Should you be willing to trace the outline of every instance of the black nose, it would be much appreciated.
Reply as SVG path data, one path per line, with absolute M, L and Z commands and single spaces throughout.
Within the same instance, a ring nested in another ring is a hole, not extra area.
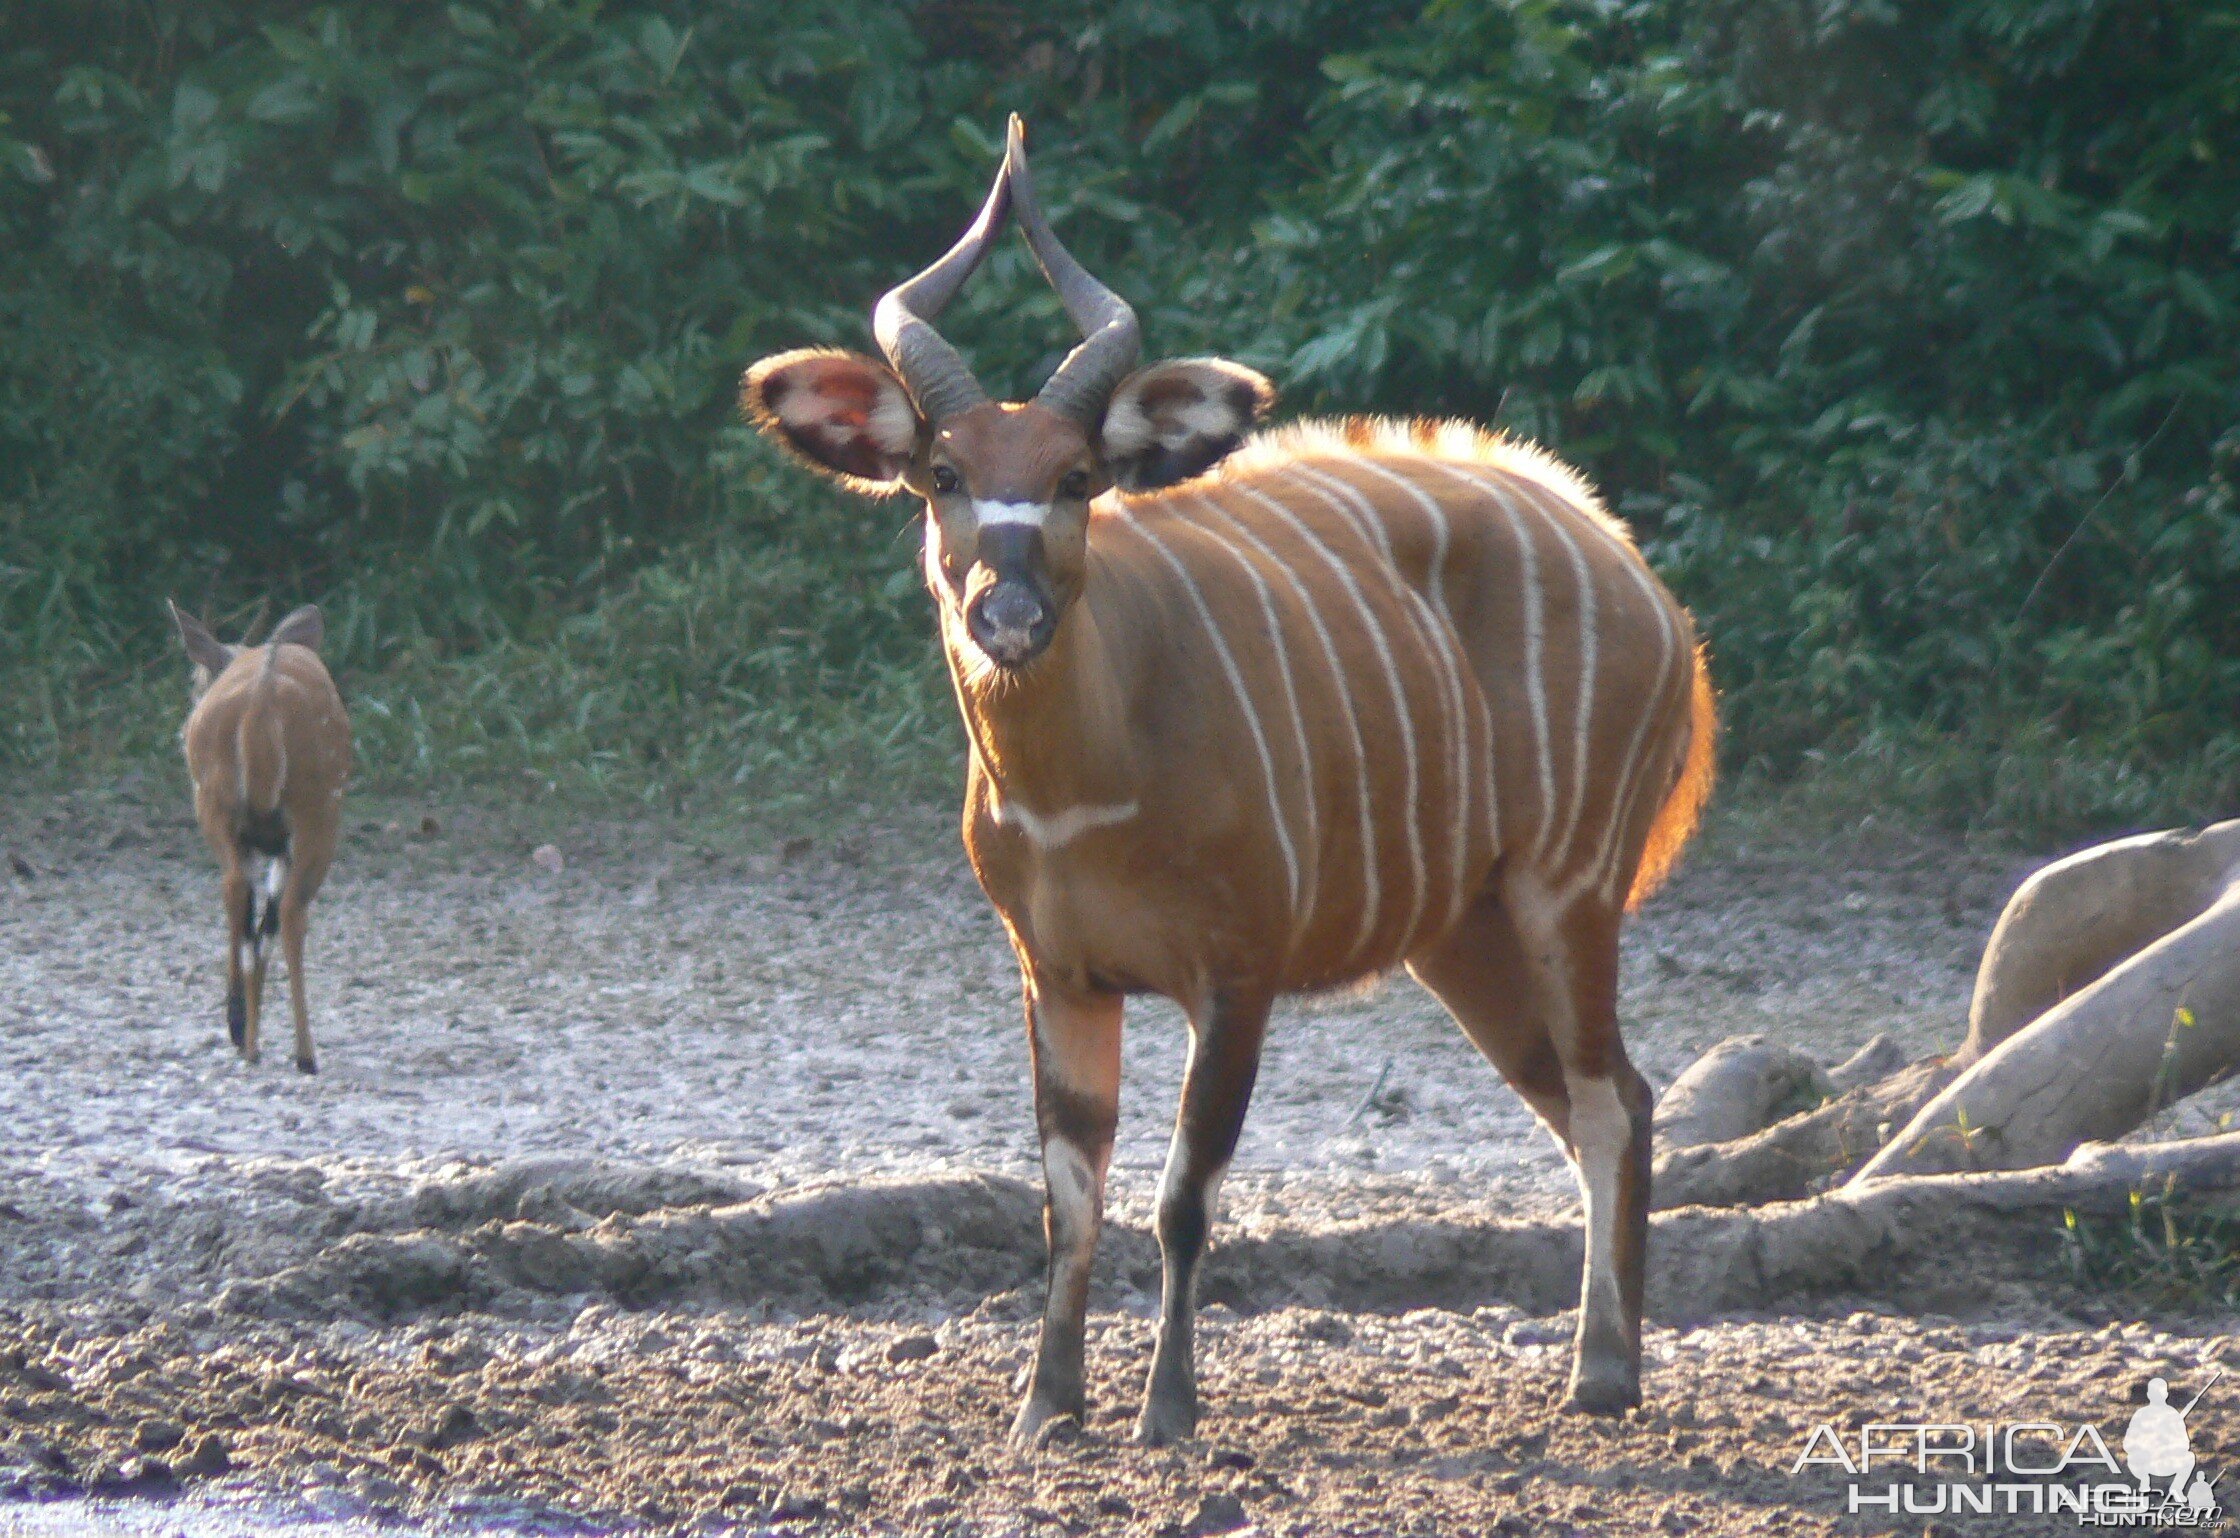
M 967 626 L 975 642 L 992 661 L 1003 667 L 1019 667 L 1036 656 L 1049 644 L 1056 622 L 1048 604 L 1026 580 L 1006 579 L 991 584 L 972 599 L 966 610 Z

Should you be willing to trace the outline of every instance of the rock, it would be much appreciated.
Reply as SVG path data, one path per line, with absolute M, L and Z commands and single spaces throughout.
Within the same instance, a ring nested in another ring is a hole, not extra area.
M 141 1422 L 134 1430 L 133 1446 L 143 1453 L 156 1453 L 167 1452 L 184 1440 L 185 1432 L 177 1423 L 166 1420 L 152 1419 Z
M 1555 1345 L 1567 1343 L 1572 1339 L 1574 1331 L 1572 1326 L 1558 1319 L 1524 1319 L 1510 1324 L 1503 1332 L 1504 1343 L 1511 1347 Z
M 552 874 L 560 874 L 565 868 L 565 858 L 560 849 L 555 845 L 548 843 L 535 847 L 530 856 L 531 862 L 540 869 Z
M 1752 1034 L 1722 1041 L 1684 1070 L 1655 1106 L 1654 1125 L 1656 1144 L 1666 1150 L 1729 1142 L 1752 1135 L 1790 1113 L 1815 1106 L 1833 1091 L 1829 1077 L 1816 1063 L 1793 1049 Z
M 936 1354 L 940 1348 L 934 1335 L 921 1332 L 903 1337 L 895 1341 L 887 1348 L 886 1359 L 891 1363 L 899 1364 L 924 1360 Z
M 195 1440 L 187 1448 L 183 1457 L 174 1462 L 174 1471 L 189 1477 L 209 1477 L 227 1472 L 232 1466 L 229 1443 L 221 1434 L 208 1433 Z
M 407 1435 L 406 1440 L 428 1451 L 442 1450 L 472 1440 L 481 1434 L 481 1429 L 472 1411 L 464 1406 L 455 1403 L 447 1406 L 428 1426 Z
M 178 1481 L 174 1467 L 163 1458 L 144 1456 L 127 1460 L 118 1471 L 118 1480 L 140 1492 L 159 1490 L 175 1486 Z
M 1185 1529 L 1191 1538 L 1208 1538 L 1212 1535 L 1231 1533 L 1250 1525 L 1250 1520 L 1240 1499 L 1231 1493 L 1220 1491 L 1204 1495 L 1196 1514 Z

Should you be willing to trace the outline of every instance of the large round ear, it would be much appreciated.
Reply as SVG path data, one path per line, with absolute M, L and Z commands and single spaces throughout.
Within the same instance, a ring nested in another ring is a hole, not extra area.
M 1258 372 L 1220 358 L 1166 360 L 1135 372 L 1118 386 L 1105 413 L 1100 442 L 1107 469 L 1121 489 L 1139 491 L 1171 485 L 1202 473 L 1236 448 L 1276 401 L 1276 387 Z
M 182 609 L 175 602 L 167 600 L 167 605 L 186 653 L 191 663 L 213 677 L 225 670 L 234 656 L 234 649 L 219 641 L 197 617 Z
M 322 642 L 324 629 L 322 611 L 315 605 L 305 605 L 291 612 L 280 621 L 266 641 L 268 645 L 294 644 L 316 651 Z
M 814 468 L 832 475 L 857 490 L 873 494 L 893 492 L 916 452 L 924 427 L 901 381 L 887 366 L 859 354 L 829 349 L 805 349 L 766 358 L 749 369 L 742 384 L 741 405 L 748 420 Z

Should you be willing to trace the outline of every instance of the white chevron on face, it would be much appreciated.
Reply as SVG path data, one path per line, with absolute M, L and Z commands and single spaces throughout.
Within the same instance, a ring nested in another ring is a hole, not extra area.
M 1020 525 L 1039 528 L 1046 524 L 1051 510 L 1049 504 L 975 499 L 971 505 L 978 525 L 982 527 L 1005 525 Z

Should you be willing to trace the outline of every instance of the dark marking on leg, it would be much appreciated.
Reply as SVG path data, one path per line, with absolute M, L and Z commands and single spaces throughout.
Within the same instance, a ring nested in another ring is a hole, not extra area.
M 254 1062 L 256 1054 L 255 1023 L 248 994 L 250 953 L 254 947 L 256 912 L 253 888 L 235 860 L 228 863 L 222 877 L 223 906 L 226 917 L 227 1030 L 233 1045 L 245 1060 Z
M 1102 1219 L 1104 1185 L 1117 1119 L 1122 1000 L 1110 993 L 1038 997 L 1030 983 L 1028 1019 L 1045 1178 L 1044 1224 L 1048 1259 L 1045 1309 L 1028 1391 L 1013 1423 L 1013 1437 L 1030 1441 L 1054 1418 L 1085 1416 L 1085 1317 L 1091 1272 Z
M 1093 1148 L 1109 1142 L 1116 1130 L 1117 1106 L 1076 1090 L 1062 1083 L 1053 1082 L 1037 1087 L 1037 1117 L 1040 1134 L 1045 1139 L 1058 1138 L 1078 1148 Z
M 1162 1257 L 1162 1308 L 1158 1338 L 1138 1429 L 1139 1439 L 1154 1446 L 1192 1435 L 1198 1421 L 1193 1332 L 1198 1277 L 1209 1232 L 1213 1189 L 1233 1155 L 1254 1088 L 1270 1002 L 1216 995 L 1203 1024 L 1194 1026 L 1193 1045 L 1162 1185 L 1156 1224 Z

